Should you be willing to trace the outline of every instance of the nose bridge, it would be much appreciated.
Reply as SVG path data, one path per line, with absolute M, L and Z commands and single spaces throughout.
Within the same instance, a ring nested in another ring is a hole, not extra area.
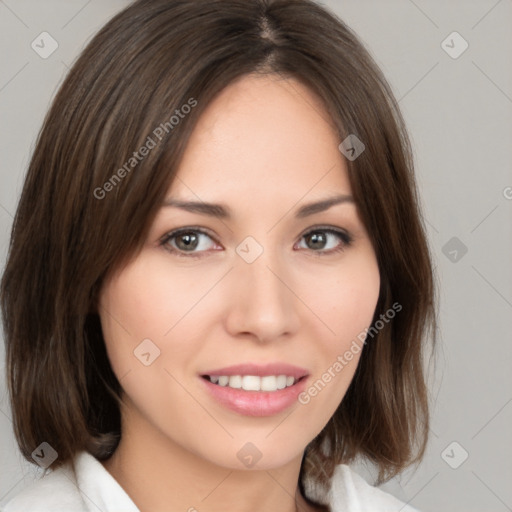
M 250 289 L 254 300 L 265 299 L 263 302 L 282 302 L 282 300 L 286 300 L 283 288 L 283 278 L 279 279 L 280 270 L 275 251 L 267 249 L 256 260 L 251 263 L 240 263 L 244 277 L 250 284 Z
M 290 273 L 286 271 L 285 265 L 277 249 L 270 246 L 270 237 L 266 237 L 266 247 L 250 236 L 237 246 L 237 261 L 233 278 L 236 289 L 235 300 L 230 313 L 230 326 L 233 331 L 248 333 L 252 333 L 260 339 L 272 339 L 282 334 L 291 332 L 297 328 L 298 318 L 296 310 L 296 300 L 294 295 L 285 283 L 291 279 Z

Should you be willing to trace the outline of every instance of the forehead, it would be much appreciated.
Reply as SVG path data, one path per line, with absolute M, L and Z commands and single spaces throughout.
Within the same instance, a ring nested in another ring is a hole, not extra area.
M 307 193 L 311 199 L 335 193 L 351 194 L 351 190 L 344 158 L 338 149 L 340 141 L 333 123 L 321 100 L 303 84 L 294 79 L 271 76 L 247 75 L 225 88 L 203 113 L 190 139 L 177 173 L 168 195 L 176 197 L 208 201 L 227 201 L 244 205 L 248 201 L 271 202 L 296 202 Z

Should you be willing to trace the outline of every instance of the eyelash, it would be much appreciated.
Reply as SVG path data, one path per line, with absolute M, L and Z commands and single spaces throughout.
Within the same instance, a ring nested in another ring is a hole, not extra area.
M 169 244 L 170 240 L 184 234 L 194 233 L 195 234 L 202 234 L 215 241 L 209 233 L 200 228 L 190 227 L 176 229 L 168 233 L 160 240 L 160 244 L 167 251 L 180 257 L 191 258 L 199 258 L 203 257 L 204 253 L 209 251 L 189 252 L 185 252 L 173 247 Z M 320 232 L 327 233 L 337 236 L 342 242 L 336 248 L 328 250 L 309 250 L 316 256 L 322 257 L 342 252 L 353 243 L 353 239 L 351 235 L 344 231 L 330 227 L 319 226 L 312 229 L 302 235 L 300 239 L 301 240 L 309 235 Z

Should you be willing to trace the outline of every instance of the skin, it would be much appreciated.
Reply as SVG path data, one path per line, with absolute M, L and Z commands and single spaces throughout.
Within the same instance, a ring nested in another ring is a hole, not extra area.
M 345 160 L 338 147 L 341 142 L 320 100 L 301 83 L 280 77 L 248 75 L 227 87 L 207 108 L 193 134 L 166 198 L 221 203 L 232 210 L 232 219 L 221 219 L 168 206 L 160 208 L 140 253 L 105 282 L 100 295 L 100 315 L 107 351 L 114 371 L 123 387 L 122 438 L 114 455 L 103 463 L 142 512 L 187 511 L 290 512 L 320 510 L 306 503 L 298 488 L 300 463 L 306 445 L 322 430 L 343 398 L 356 369 L 360 352 L 306 406 L 299 403 L 276 415 L 252 418 L 226 409 L 207 394 L 199 375 L 217 367 L 246 362 L 283 361 L 309 369 L 310 384 L 318 380 L 371 322 L 378 298 L 380 279 L 375 253 L 354 202 L 343 203 L 304 218 L 294 218 L 298 207 L 337 194 L 352 195 Z M 188 250 L 182 236 L 162 245 L 161 239 L 174 229 L 191 226 L 205 229 L 210 235 L 197 234 L 200 243 Z M 145 338 L 151 339 L 161 352 L 151 365 L 145 366 L 132 353 Z M 263 247 L 263 253 L 250 264 L 237 254 L 236 247 L 249 235 Z M 354 240 L 348 247 L 340 237 L 321 231 L 326 238 L 316 243 L 306 236 L 313 228 L 325 225 L 347 231 Z M 263 456 L 252 469 L 244 466 L 236 454 L 248 441 L 255 445 Z M 169 251 L 166 247 L 174 247 L 183 257 Z M 342 245 L 343 251 L 331 252 Z

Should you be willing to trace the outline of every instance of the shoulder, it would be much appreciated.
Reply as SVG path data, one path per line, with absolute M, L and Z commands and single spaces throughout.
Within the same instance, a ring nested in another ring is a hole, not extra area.
M 73 510 L 79 512 L 85 511 L 76 483 L 75 477 L 72 466 L 68 463 L 49 473 L 39 478 L 25 487 L 5 505 L 0 510 L 0 512 L 43 512 L 50 511 L 61 512 Z
M 335 472 L 333 476 L 329 493 L 329 498 L 332 512 L 336 512 L 348 509 L 355 512 L 419 512 L 418 510 L 396 498 L 392 495 L 378 488 L 371 485 L 363 478 L 348 466 L 349 465 L 341 464 L 336 467 Z
M 98 460 L 88 453 L 84 451 L 77 454 L 74 459 L 40 478 L 26 487 L 0 509 L 0 512 L 95 512 L 99 510 L 105 512 L 140 512 L 123 489 Z
M 419 512 L 418 510 L 403 502 L 392 495 L 370 484 L 349 466 L 344 464 L 340 464 L 336 467 L 328 489 L 326 489 L 309 479 L 304 482 L 307 496 L 319 503 L 329 506 L 330 512 Z

